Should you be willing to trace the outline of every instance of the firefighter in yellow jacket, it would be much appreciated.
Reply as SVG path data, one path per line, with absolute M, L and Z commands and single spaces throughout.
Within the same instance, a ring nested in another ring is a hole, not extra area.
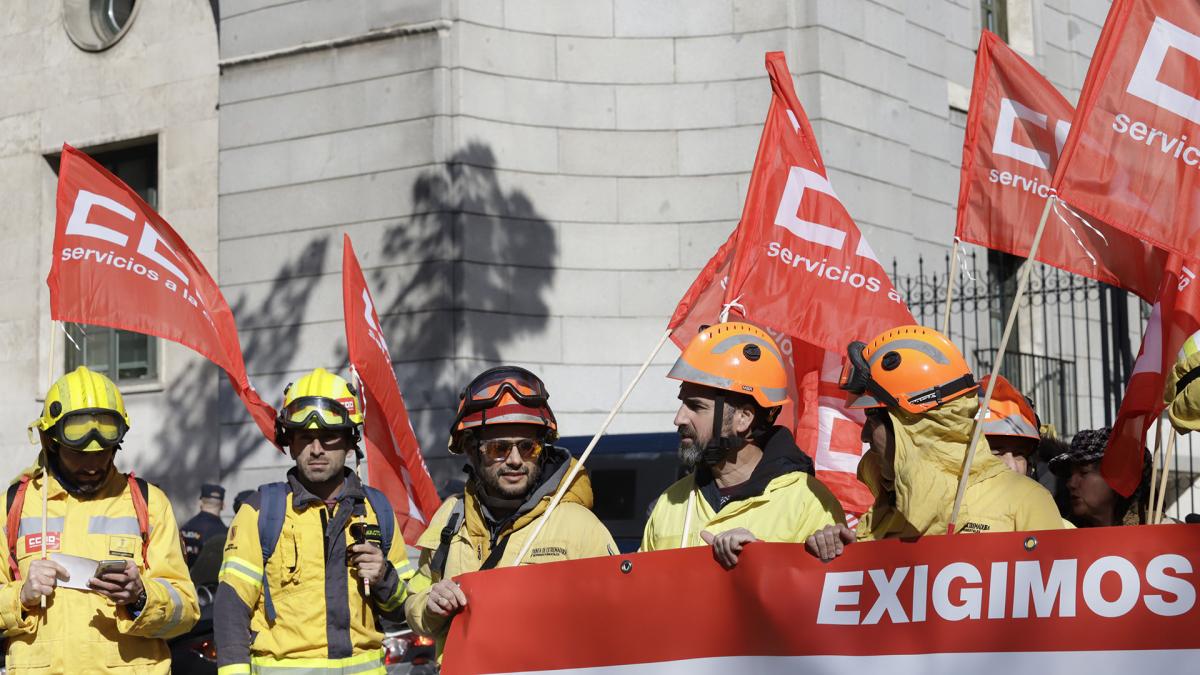
M 758 540 L 799 543 L 820 528 L 845 521 L 843 509 L 827 488 L 815 478 L 812 460 L 798 448 L 790 431 L 774 423 L 781 406 L 787 401 L 787 372 L 777 344 L 767 333 L 749 323 L 727 322 L 705 328 L 690 342 L 667 376 L 682 382 L 679 392 L 680 406 L 675 419 L 680 437 L 680 461 L 695 470 L 668 488 L 656 503 L 645 528 L 641 550 L 650 551 L 712 544 L 715 558 L 726 567 L 734 566 L 745 544 Z
M 806 542 L 811 553 L 826 561 L 841 554 L 845 545 L 858 541 L 946 534 L 979 404 L 975 379 L 958 348 L 940 332 L 920 326 L 903 326 L 886 331 L 867 344 L 855 342 L 848 347 L 849 360 L 841 377 L 842 387 L 853 394 L 850 407 L 867 410 L 862 440 L 870 446 L 859 463 L 858 475 L 877 498 L 871 509 L 860 519 L 856 532 L 841 524 L 821 531 Z M 967 486 L 955 528 L 957 534 L 1061 529 L 1064 525 L 1051 495 L 1037 482 L 1010 469 L 991 451 L 986 437 L 981 436 L 968 473 Z
M 402 620 L 408 580 L 413 574 L 392 508 L 380 492 L 362 484 L 345 465 L 348 453 L 357 450 L 363 420 L 361 398 L 345 379 L 319 368 L 288 386 L 277 421 L 277 443 L 288 450 L 296 466 L 288 471 L 286 482 L 264 485 L 241 506 L 229 530 L 216 599 L 214 622 L 220 675 L 243 673 L 384 673 L 382 638 L 376 619 Z
M 458 411 L 451 428 L 449 451 L 468 456 L 468 479 L 463 494 L 449 498 L 434 516 L 417 545 L 422 549 L 418 573 L 411 583 L 412 594 L 404 607 L 410 627 L 420 634 L 436 638 L 440 655 L 451 617 L 469 602 L 452 578 L 468 572 L 512 565 L 536 523 L 575 462 L 568 452 L 551 444 L 557 437 L 557 426 L 543 382 L 534 374 L 516 366 L 502 366 L 480 373 L 462 392 Z M 586 473 L 580 470 L 521 564 L 532 564 L 616 554 L 617 548 L 609 532 L 592 512 L 592 489 Z
M 9 510 L 5 530 L 9 550 L 0 588 L 0 624 L 7 639 L 6 666 L 11 673 L 73 673 L 92 672 L 169 673 L 171 656 L 164 640 L 189 631 L 199 617 L 196 594 L 183 557 L 178 528 L 169 500 L 159 488 L 115 469 L 114 458 L 130 425 L 120 391 L 106 376 L 81 367 L 59 379 L 47 392 L 41 417 L 30 426 L 40 437 L 42 449 L 39 465 L 26 470 L 8 489 Z M 98 577 L 76 579 L 64 566 L 63 555 L 86 559 L 81 566 L 95 565 Z M 43 491 L 47 496 L 44 534 L 42 530 Z

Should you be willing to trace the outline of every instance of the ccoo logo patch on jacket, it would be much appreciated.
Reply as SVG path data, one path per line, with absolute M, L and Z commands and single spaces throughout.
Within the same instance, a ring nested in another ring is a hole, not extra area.
M 42 552 L 42 533 L 38 532 L 25 535 L 24 541 L 25 553 Z M 46 532 L 47 550 L 60 550 L 61 536 L 61 532 Z

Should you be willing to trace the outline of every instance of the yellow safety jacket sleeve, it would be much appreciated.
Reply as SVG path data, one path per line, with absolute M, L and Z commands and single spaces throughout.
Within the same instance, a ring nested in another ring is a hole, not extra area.
M 435 574 L 431 569 L 431 562 L 434 552 L 428 549 L 422 549 L 417 570 L 408 584 L 409 594 L 404 605 L 406 619 L 409 626 L 414 632 L 429 637 L 437 637 L 443 634 L 448 624 L 449 617 L 438 615 L 428 610 L 427 603 L 430 589 L 440 578 L 434 578 Z
M 251 636 L 250 629 L 251 613 L 260 596 L 263 582 L 262 551 L 258 531 L 258 512 L 244 504 L 236 515 L 228 532 L 214 605 L 214 632 L 218 653 L 218 671 L 220 675 L 235 673 L 249 673 Z
M 142 580 L 146 595 L 145 606 L 136 616 L 126 608 L 124 612 L 118 612 L 116 618 L 118 630 L 122 633 L 142 637 L 168 639 L 188 632 L 199 619 L 199 609 L 195 589 L 185 561 L 178 525 L 167 497 L 158 487 L 149 484 L 147 504 L 150 527 L 148 551 L 148 569 L 142 571 Z
M 13 580 L 9 564 L 10 554 L 6 551 L 0 572 L 0 630 L 5 637 L 33 633 L 36 627 L 37 621 L 36 617 L 26 612 L 20 601 L 20 590 L 25 580 Z M 7 532 L 6 528 L 0 528 L 3 533 L 7 542 Z
M 404 604 L 409 592 L 409 582 L 416 575 L 416 570 L 408 560 L 405 542 L 397 524 L 393 531 L 388 550 L 388 558 L 389 566 L 381 582 L 371 587 L 371 598 L 378 613 L 385 618 L 398 621 L 404 617 Z

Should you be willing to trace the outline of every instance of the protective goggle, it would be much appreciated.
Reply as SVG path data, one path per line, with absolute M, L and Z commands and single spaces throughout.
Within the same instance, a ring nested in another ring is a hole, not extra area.
M 460 396 L 463 402 L 461 416 L 465 416 L 475 412 L 495 407 L 507 393 L 518 403 L 531 408 L 548 407 L 548 394 L 542 381 L 535 375 L 525 369 L 514 366 L 504 366 L 487 371 L 466 387 Z
M 118 445 L 129 428 L 124 419 L 118 412 L 104 409 L 87 409 L 70 412 L 58 420 L 49 430 L 50 435 L 62 445 L 74 449 L 85 449 L 94 442 L 103 448 Z
M 503 461 L 511 454 L 512 448 L 516 448 L 522 460 L 527 461 L 537 458 L 543 450 L 543 443 L 537 440 L 525 438 L 516 440 L 508 439 L 491 439 L 478 442 L 477 446 L 483 458 L 492 463 Z
M 848 349 L 848 361 L 843 366 L 839 379 L 840 388 L 857 395 L 863 394 L 871 384 L 870 365 L 864 355 L 867 344 L 860 341 L 850 342 Z
M 314 423 L 321 429 L 334 430 L 353 429 L 356 425 L 350 418 L 350 413 L 345 406 L 335 400 L 323 397 L 303 397 L 295 399 L 280 412 L 279 421 L 285 427 L 291 429 L 304 429 L 311 428 Z

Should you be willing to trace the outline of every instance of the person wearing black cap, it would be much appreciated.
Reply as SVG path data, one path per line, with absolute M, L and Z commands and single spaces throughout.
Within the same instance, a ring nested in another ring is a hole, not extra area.
M 1112 428 L 1080 430 L 1073 438 L 1069 450 L 1052 458 L 1049 463 L 1051 470 L 1066 484 L 1068 497 L 1065 517 L 1079 528 L 1138 524 L 1144 520 L 1151 461 L 1149 452 L 1145 450 L 1142 479 L 1132 495 L 1126 497 L 1113 490 L 1101 474 L 1099 466 Z
M 189 567 L 195 562 L 205 542 L 211 538 L 218 537 L 224 539 L 227 528 L 220 516 L 224 506 L 225 489 L 221 485 L 211 484 L 202 484 L 198 504 L 199 512 L 180 527 L 180 533 L 184 543 L 186 560 Z

